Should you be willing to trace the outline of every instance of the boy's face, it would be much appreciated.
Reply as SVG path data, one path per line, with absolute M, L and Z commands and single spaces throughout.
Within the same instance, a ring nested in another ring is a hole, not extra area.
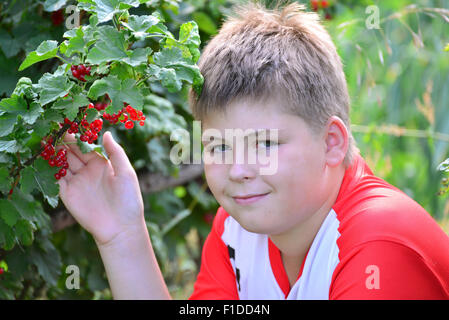
M 230 106 L 226 115 L 215 113 L 208 116 L 202 124 L 205 157 L 213 147 L 215 155 L 229 155 L 233 163 L 204 163 L 206 178 L 211 191 L 221 206 L 247 230 L 251 232 L 274 235 L 285 232 L 309 218 L 323 206 L 327 199 L 329 191 L 327 180 L 328 173 L 325 154 L 327 148 L 324 136 L 316 136 L 302 118 L 282 112 L 275 102 L 265 102 L 263 106 L 248 102 L 239 101 Z M 277 166 L 273 175 L 261 174 L 262 164 L 248 161 L 248 155 L 253 147 L 246 145 L 249 140 L 245 141 L 244 154 L 236 148 L 232 141 L 225 138 L 225 129 L 240 129 L 244 132 L 248 129 L 278 129 L 277 144 L 264 141 L 272 140 L 268 132 L 263 140 L 258 138 L 254 140 L 259 142 L 257 146 L 261 152 L 268 151 L 276 156 Z M 226 140 L 206 142 L 204 132 L 214 132 L 209 129 L 215 129 Z M 233 197 L 252 195 L 263 195 L 256 201 L 243 203 Z M 242 156 L 244 161 L 238 161 Z

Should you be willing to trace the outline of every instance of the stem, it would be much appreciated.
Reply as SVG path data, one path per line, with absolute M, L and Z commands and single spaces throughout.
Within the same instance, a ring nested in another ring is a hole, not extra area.
M 71 63 L 66 60 L 63 58 L 57 55 L 55 57 L 59 59 L 65 63 L 70 65 Z

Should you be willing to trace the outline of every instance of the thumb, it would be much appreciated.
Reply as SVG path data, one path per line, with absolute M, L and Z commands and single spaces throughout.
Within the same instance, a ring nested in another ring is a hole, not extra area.
M 126 172 L 129 172 L 129 168 L 133 169 L 131 164 L 123 148 L 114 140 L 110 131 L 108 131 L 103 134 L 103 145 L 108 156 L 115 174 L 116 175 L 120 175 Z

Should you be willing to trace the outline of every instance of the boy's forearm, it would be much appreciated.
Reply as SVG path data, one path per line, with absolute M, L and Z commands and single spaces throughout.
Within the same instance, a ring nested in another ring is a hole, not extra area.
M 171 299 L 170 295 L 157 262 L 150 240 L 148 232 L 144 220 L 141 225 L 121 234 L 107 245 L 100 245 L 97 243 L 105 268 L 112 293 L 114 299 L 118 300 L 127 299 Z

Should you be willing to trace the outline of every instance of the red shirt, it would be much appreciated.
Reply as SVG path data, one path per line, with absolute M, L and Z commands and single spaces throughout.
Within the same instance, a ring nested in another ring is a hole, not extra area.
M 336 202 L 323 222 L 304 260 L 296 282 L 291 288 L 279 252 L 267 235 L 246 232 L 221 206 L 216 214 L 211 231 L 203 247 L 201 268 L 190 299 L 449 299 L 449 238 L 435 221 L 422 207 L 400 190 L 374 175 L 361 156 L 356 156 L 351 166 L 346 170 Z

